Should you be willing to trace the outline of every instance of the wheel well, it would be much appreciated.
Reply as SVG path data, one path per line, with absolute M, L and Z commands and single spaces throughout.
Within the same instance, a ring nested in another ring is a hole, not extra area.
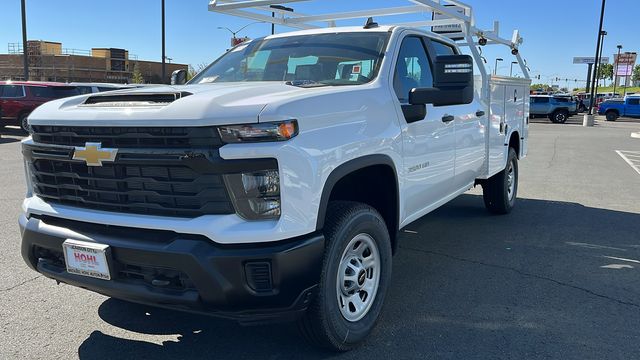
M 511 134 L 509 142 L 509 147 L 514 148 L 519 159 L 520 155 L 520 137 L 518 132 L 516 131 L 515 131 Z
M 329 196 L 328 201 L 354 201 L 364 203 L 376 209 L 382 216 L 388 229 L 394 254 L 397 246 L 396 240 L 398 228 L 398 192 L 396 172 L 392 166 L 384 164 L 363 167 L 349 173 L 339 179 L 332 188 Z M 324 217 L 322 210 L 319 214 Z
M 616 113 L 614 114 L 619 115 L 619 111 L 616 109 L 609 109 L 605 111 L 605 114 L 611 112 Z

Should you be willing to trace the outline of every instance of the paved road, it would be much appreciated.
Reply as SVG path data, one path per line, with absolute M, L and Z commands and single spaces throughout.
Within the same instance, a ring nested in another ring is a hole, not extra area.
M 413 224 L 402 234 L 400 251 L 394 258 L 393 281 L 381 321 L 368 343 L 356 351 L 341 355 L 321 353 L 303 343 L 291 325 L 244 328 L 230 322 L 130 304 L 44 279 L 26 267 L 19 255 L 19 236 L 16 222 L 24 189 L 16 132 L 0 138 L 0 291 L 1 359 L 37 358 L 48 359 L 108 359 L 119 358 L 154 359 L 204 358 L 243 359 L 339 358 L 343 359 L 510 358 L 600 359 L 605 358 L 636 358 L 640 349 L 640 175 L 614 151 L 640 151 L 640 139 L 632 139 L 629 134 L 640 129 L 639 122 L 599 123 L 594 129 L 572 125 L 537 123 L 531 126 L 530 156 L 521 165 L 520 201 L 511 216 L 488 216 L 476 191 L 472 191 Z

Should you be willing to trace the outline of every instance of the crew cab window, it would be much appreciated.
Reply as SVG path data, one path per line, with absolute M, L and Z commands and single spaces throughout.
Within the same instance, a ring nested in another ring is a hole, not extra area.
M 433 77 L 430 62 L 423 41 L 418 37 L 411 36 L 404 39 L 401 46 L 398 57 L 394 77 L 394 88 L 397 96 L 401 103 L 407 103 L 410 91 L 414 88 L 429 88 L 433 86 Z
M 297 86 L 336 86 L 365 84 L 376 78 L 384 55 L 389 37 L 388 33 L 340 33 L 307 35 L 255 40 L 235 47 L 191 80 L 190 84 L 257 81 L 288 81 Z
M 5 98 L 20 98 L 25 96 L 23 86 L 19 85 L 0 85 L 0 97 Z
M 640 98 L 635 98 L 637 99 L 628 99 L 628 105 L 640 105 Z
M 570 99 L 569 98 L 559 97 L 555 97 L 554 99 L 555 101 L 565 103 L 570 102 Z
M 51 92 L 49 88 L 40 86 L 28 86 L 29 91 L 30 93 L 33 97 L 44 98 L 51 98 Z

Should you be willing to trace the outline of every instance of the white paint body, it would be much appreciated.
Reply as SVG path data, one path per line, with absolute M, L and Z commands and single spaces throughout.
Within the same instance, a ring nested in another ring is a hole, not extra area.
M 286 34 L 278 37 L 326 32 L 389 31 L 392 35 L 377 78 L 366 85 L 337 87 L 299 88 L 275 82 L 226 83 L 137 89 L 126 92 L 175 91 L 188 91 L 194 94 L 168 105 L 129 108 L 83 107 L 84 96 L 50 102 L 36 109 L 28 119 L 33 125 L 131 126 L 199 126 L 263 122 L 298 119 L 300 134 L 288 142 L 226 145 L 219 150 L 223 159 L 275 158 L 278 162 L 281 181 L 282 215 L 277 221 L 246 221 L 236 215 L 209 215 L 191 219 L 118 213 L 50 204 L 29 193 L 23 204 L 24 213 L 47 215 L 85 222 L 149 229 L 159 229 L 206 236 L 216 243 L 229 244 L 271 242 L 308 234 L 315 231 L 324 186 L 332 171 L 348 161 L 372 154 L 386 155 L 393 161 L 398 178 L 399 194 L 399 228 L 403 227 L 461 194 L 472 187 L 477 179 L 485 179 L 505 168 L 509 138 L 515 131 L 521 140 L 520 157 L 524 157 L 527 151 L 529 91 L 528 80 L 492 78 L 490 92 L 477 87 L 475 101 L 467 105 L 440 107 L 427 106 L 427 118 L 407 125 L 393 87 L 393 76 L 400 43 L 405 36 L 415 34 L 431 37 L 452 44 L 450 40 L 429 32 L 399 27 L 381 27 L 376 29 L 348 28 L 318 29 Z M 447 125 L 440 120 L 444 114 L 455 116 L 455 120 Z M 409 170 L 426 163 L 430 164 L 418 170 Z M 483 111 L 485 115 L 477 116 L 477 111 Z

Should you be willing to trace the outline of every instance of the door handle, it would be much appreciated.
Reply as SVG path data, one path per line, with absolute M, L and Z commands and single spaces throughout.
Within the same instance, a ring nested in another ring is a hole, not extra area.
M 475 113 L 476 117 L 483 117 L 485 114 L 485 112 L 483 111 L 478 111 Z
M 449 123 L 455 120 L 455 117 L 451 115 L 444 115 L 442 118 L 442 122 L 447 123 Z

